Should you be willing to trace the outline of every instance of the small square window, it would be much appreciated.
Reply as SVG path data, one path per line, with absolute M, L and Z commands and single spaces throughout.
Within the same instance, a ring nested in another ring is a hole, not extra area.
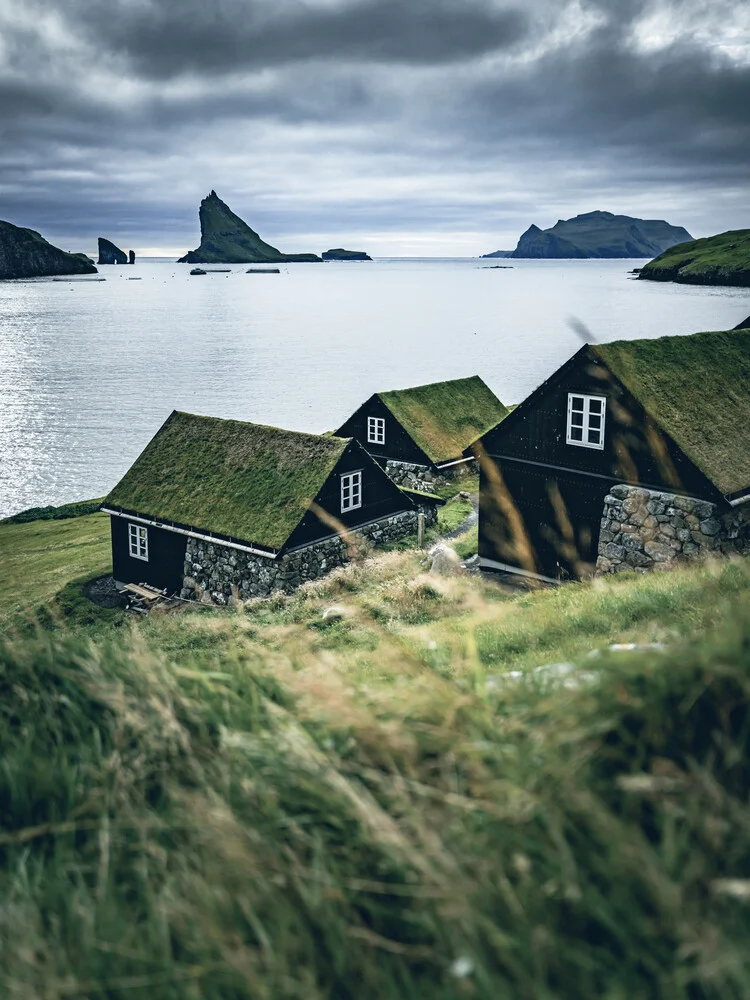
M 385 419 L 376 417 L 368 417 L 367 426 L 367 439 L 368 443 L 379 444 L 381 445 L 385 443 Z
M 137 558 L 148 562 L 148 531 L 146 527 L 129 522 L 129 550 L 131 557 Z
M 341 513 L 362 507 L 362 486 L 361 479 L 362 475 L 361 471 L 357 471 L 341 476 Z
M 603 450 L 604 446 L 604 441 L 606 398 L 597 396 L 568 393 L 568 405 L 566 439 L 567 444 Z

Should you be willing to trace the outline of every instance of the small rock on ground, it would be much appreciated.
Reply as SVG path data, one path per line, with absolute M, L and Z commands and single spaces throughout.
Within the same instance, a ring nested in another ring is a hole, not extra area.
M 434 574 L 446 576 L 460 574 L 463 570 L 461 560 L 457 553 L 450 547 L 444 545 L 440 545 L 431 551 L 432 561 L 430 572 Z

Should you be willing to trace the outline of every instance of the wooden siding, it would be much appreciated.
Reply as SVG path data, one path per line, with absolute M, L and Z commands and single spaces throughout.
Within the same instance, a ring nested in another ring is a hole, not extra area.
M 570 471 L 606 476 L 613 482 L 623 482 L 670 490 L 721 502 L 721 494 L 684 454 L 670 438 L 651 422 L 641 406 L 603 364 L 589 357 L 585 350 L 578 354 L 503 422 L 484 436 L 482 443 L 486 452 L 496 458 L 520 460 Z M 566 444 L 567 401 L 570 392 L 607 397 L 604 450 Z
M 320 492 L 315 498 L 315 503 L 332 516 L 349 528 L 401 512 L 414 509 L 414 505 L 388 477 L 363 447 L 354 440 L 345 451 Z M 290 536 L 282 551 L 329 537 L 336 529 L 326 524 L 314 513 L 308 512 Z M 340 499 L 340 476 L 356 470 L 362 470 L 362 507 L 342 513 Z
M 604 497 L 609 489 L 609 482 L 576 473 L 551 473 L 549 469 L 512 462 L 499 463 L 489 478 L 484 469 L 480 471 L 479 556 L 555 580 L 573 579 L 592 571 L 595 565 Z M 504 492 L 501 499 L 495 494 L 498 490 Z
M 128 526 L 130 522 L 127 518 L 111 516 L 112 561 L 114 579 L 122 583 L 147 583 L 160 589 L 166 589 L 169 594 L 180 591 L 182 584 L 184 563 L 187 541 L 187 536 L 147 525 L 148 539 L 148 561 L 134 558 L 129 554 Z
M 376 394 L 365 403 L 334 433 L 338 436 L 355 438 L 374 458 L 384 465 L 387 460 L 399 461 L 434 467 L 431 461 Z M 380 445 L 367 442 L 367 428 L 368 416 L 385 419 L 385 445 Z
M 644 409 L 602 363 L 591 357 L 585 347 L 538 389 L 521 406 L 482 439 L 483 454 L 480 481 L 479 557 L 534 572 L 553 579 L 577 577 L 595 563 L 604 497 L 613 484 L 626 483 L 695 496 L 722 504 L 722 495 L 666 434 L 651 421 Z M 607 397 L 604 448 L 600 450 L 566 443 L 568 393 Z M 521 522 L 530 548 L 524 560 L 512 540 Z

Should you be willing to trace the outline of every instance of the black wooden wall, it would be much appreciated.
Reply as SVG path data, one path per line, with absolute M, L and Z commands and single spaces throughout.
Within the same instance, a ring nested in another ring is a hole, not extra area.
M 482 442 L 487 454 L 606 477 L 612 481 L 633 483 L 718 500 L 722 497 L 706 478 L 668 437 L 650 423 L 642 407 L 610 372 L 584 350 L 551 377 L 540 392 L 483 437 Z M 602 450 L 566 444 L 567 401 L 569 392 L 607 396 L 605 446 Z
M 428 466 L 432 466 L 430 459 L 416 444 L 411 437 L 376 394 L 364 404 L 334 433 L 338 436 L 354 438 L 374 457 L 383 464 L 389 459 Z M 368 417 L 377 417 L 385 419 L 385 445 L 380 445 L 367 442 L 367 427 Z
M 596 560 L 604 495 L 614 483 L 627 483 L 721 501 L 721 495 L 669 437 L 660 431 L 621 383 L 584 349 L 562 368 L 516 412 L 484 436 L 480 490 L 479 557 L 531 571 L 553 579 L 575 578 L 592 567 Z M 604 450 L 566 444 L 567 406 L 569 392 L 607 397 Z
M 187 536 L 147 525 L 148 537 L 148 561 L 134 558 L 129 555 L 128 520 L 124 517 L 110 516 L 111 528 L 113 575 L 115 580 L 121 583 L 147 583 L 159 589 L 165 589 L 171 594 L 180 590 L 182 585 Z
M 383 518 L 400 512 L 414 509 L 414 505 L 355 440 L 346 449 L 315 499 L 316 504 L 347 527 L 352 528 L 370 521 Z M 311 511 L 305 515 L 284 546 L 283 551 L 329 536 L 335 532 L 335 528 L 325 523 Z M 357 470 L 362 470 L 362 507 L 341 514 L 340 506 L 340 475 Z

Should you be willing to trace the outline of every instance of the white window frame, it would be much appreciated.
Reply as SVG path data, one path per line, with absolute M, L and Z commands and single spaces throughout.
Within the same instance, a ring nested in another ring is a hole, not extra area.
M 566 443 L 569 445 L 588 448 L 596 450 L 604 450 L 606 414 L 606 397 L 597 395 L 569 392 L 568 397 L 566 432 Z M 602 403 L 600 413 L 592 412 L 591 407 L 592 402 Z M 572 437 L 573 428 L 581 430 L 581 440 L 577 440 Z M 574 400 L 583 401 L 583 408 L 573 409 Z M 581 424 L 573 422 L 574 413 L 581 416 Z M 591 436 L 599 432 L 599 442 L 592 441 Z M 600 428 L 595 427 L 596 419 L 600 417 Z
M 148 529 L 144 526 L 129 521 L 128 528 L 129 553 L 131 557 L 145 561 L 149 561 L 148 548 Z
M 352 472 L 340 475 L 341 514 L 362 507 L 362 470 L 357 470 Z
M 367 417 L 367 443 L 385 445 L 385 419 L 378 417 Z

